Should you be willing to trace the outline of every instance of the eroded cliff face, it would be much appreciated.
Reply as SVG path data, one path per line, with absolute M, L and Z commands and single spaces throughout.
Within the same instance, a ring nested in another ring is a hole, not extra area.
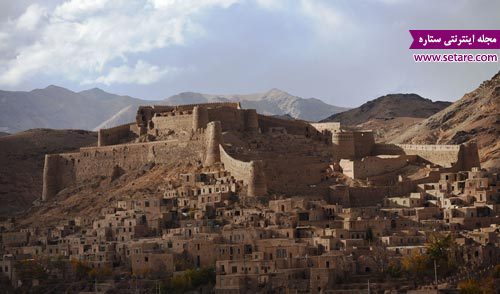
M 500 166 L 500 134 L 500 71 L 491 79 L 482 83 L 478 88 L 471 92 L 466 94 L 460 99 L 448 107 L 417 124 L 409 128 L 392 142 L 398 143 L 429 144 L 458 144 L 476 141 L 479 148 L 479 154 L 482 166 L 486 168 L 494 168 L 498 169 Z

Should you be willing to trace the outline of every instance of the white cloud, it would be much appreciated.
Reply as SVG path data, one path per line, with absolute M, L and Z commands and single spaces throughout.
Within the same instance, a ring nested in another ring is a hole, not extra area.
M 175 71 L 175 69 L 162 69 L 157 66 L 149 64 L 139 59 L 134 68 L 124 65 L 116 67 L 110 69 L 107 75 L 98 77 L 94 82 L 108 85 L 118 83 L 140 84 L 145 85 L 154 83 L 158 81 L 165 75 L 170 72 Z
M 323 35 L 333 34 L 337 32 L 337 29 L 340 29 L 341 25 L 345 25 L 346 21 L 338 11 L 334 8 L 322 2 L 318 1 L 302 0 L 301 5 L 302 12 L 311 19 L 316 27 L 317 32 Z
M 45 17 L 47 12 L 45 8 L 37 4 L 31 4 L 21 16 L 17 19 L 16 28 L 20 30 L 32 30 L 36 28 L 36 27 L 42 19 L 44 17 Z
M 4 56 L 0 61 L 0 85 L 17 85 L 29 78 L 41 74 L 61 76 L 74 81 L 85 81 L 94 80 L 109 84 L 114 82 L 147 83 L 158 80 L 165 72 L 159 67 L 140 61 L 133 67 L 127 63 L 128 58 L 137 54 L 143 54 L 171 46 L 184 44 L 187 38 L 203 33 L 196 22 L 198 15 L 209 9 L 216 8 L 227 8 L 237 0 L 82 0 L 67 0 L 50 11 L 36 4 L 28 7 L 23 15 L 14 21 L 5 23 L 0 28 L 0 36 L 9 44 L 8 48 L 0 47 L 0 54 Z M 138 77 L 123 79 L 123 72 L 148 72 L 144 79 Z M 110 68 L 112 64 L 118 64 L 115 68 Z M 29 34 L 24 32 L 31 29 Z

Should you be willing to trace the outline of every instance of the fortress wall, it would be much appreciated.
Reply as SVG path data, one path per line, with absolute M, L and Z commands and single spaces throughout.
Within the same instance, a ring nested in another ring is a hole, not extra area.
M 244 110 L 244 120 L 245 130 L 248 132 L 254 133 L 258 133 L 259 132 L 259 128 L 258 115 L 256 110 L 254 109 L 248 109 Z
M 355 151 L 354 136 L 352 132 L 334 132 L 332 135 L 332 141 L 334 157 L 334 161 L 338 161 L 341 159 L 355 159 Z
M 323 123 L 311 123 L 311 125 L 319 131 L 321 132 L 325 130 L 334 133 L 332 132 L 340 131 L 341 127 L 341 126 L 340 122 L 327 122 Z
M 126 138 L 131 134 L 131 130 L 135 124 L 131 123 L 126 124 L 107 129 L 100 129 L 98 132 L 98 146 L 105 146 L 119 144 L 122 139 Z
M 461 145 L 421 145 L 399 144 L 375 144 L 374 153 L 378 155 L 380 154 L 397 155 L 401 154 L 412 155 L 416 155 L 432 163 L 448 168 L 456 166 L 460 169 L 462 165 Z
M 244 111 L 236 108 L 230 107 L 222 107 L 216 108 L 208 109 L 208 121 L 220 121 L 221 123 L 222 131 L 227 131 L 231 130 L 240 131 L 245 131 L 245 126 Z
M 474 167 L 480 167 L 480 161 L 477 144 L 474 142 L 468 142 L 470 143 L 462 144 L 463 148 L 462 158 L 463 156 L 462 170 L 470 170 Z
M 342 159 L 340 162 L 343 172 L 346 176 L 357 179 L 364 179 L 384 174 L 395 171 L 402 168 L 406 166 L 411 162 L 416 161 L 417 157 L 414 155 L 398 155 L 400 156 L 387 158 L 382 157 L 374 156 L 365 157 L 360 160 L 352 160 Z
M 45 154 L 45 160 L 43 174 L 43 181 L 42 200 L 45 201 L 51 198 L 56 195 L 58 191 L 59 191 L 65 187 L 71 185 L 75 180 L 74 166 L 75 162 L 74 160 L 68 160 L 63 156 L 56 154 Z
M 224 165 L 225 170 L 229 171 L 234 178 L 242 181 L 248 188 L 247 192 L 249 196 L 263 196 L 267 194 L 267 184 L 266 177 L 264 169 L 264 162 L 259 160 L 255 161 L 246 162 L 238 160 L 230 156 L 224 149 L 222 145 L 220 147 L 220 155 L 221 161 Z
M 272 128 L 281 127 L 286 129 L 287 133 L 295 135 L 300 135 L 304 136 L 305 135 L 310 137 L 322 134 L 317 130 L 310 124 L 304 121 L 298 120 L 289 120 L 268 116 L 262 115 L 258 115 L 258 123 L 262 132 L 264 133 L 269 131 Z
M 208 121 L 208 112 L 205 106 L 195 106 L 193 109 L 193 121 L 192 126 L 193 130 L 205 129 L 207 125 Z
M 208 109 L 210 109 L 220 107 L 224 107 L 236 109 L 241 109 L 240 103 L 238 102 L 213 102 L 211 103 L 206 103 L 190 104 L 174 106 L 173 107 L 178 110 L 183 111 L 189 110 L 193 110 L 194 107 L 202 105 Z
M 375 206 L 382 203 L 384 198 L 387 197 L 401 196 L 412 192 L 415 185 L 410 182 L 404 182 L 394 186 L 385 186 L 363 187 L 350 187 L 342 185 L 332 186 L 330 190 L 330 203 L 337 203 L 346 207 L 358 207 Z
M 79 153 L 67 153 L 63 154 L 47 155 L 44 170 L 43 191 L 42 198 L 47 199 L 51 198 L 61 190 L 79 181 L 84 181 L 101 176 L 108 177 L 112 175 L 114 169 L 118 168 L 126 172 L 132 170 L 140 168 L 149 162 L 153 162 L 157 164 L 166 164 L 183 158 L 184 161 L 195 163 L 203 158 L 204 144 L 197 141 L 180 142 L 176 140 L 164 141 L 128 144 L 110 146 L 81 148 Z
M 310 187 L 321 183 L 325 175 L 325 172 L 329 164 L 328 162 L 321 162 L 317 160 L 313 160 L 309 157 L 295 156 L 287 156 L 283 158 L 265 158 L 265 172 L 268 178 L 268 186 L 269 190 L 276 191 L 281 193 L 290 194 L 303 195 L 311 193 L 317 193 L 317 188 L 312 188 Z
M 206 145 L 207 146 L 205 155 L 204 166 L 211 166 L 217 163 L 221 162 L 221 157 L 220 144 L 222 144 L 222 129 L 220 121 L 214 121 L 207 124 L 205 135 Z
M 153 128 L 148 132 L 154 132 L 154 135 L 158 135 L 168 130 L 181 131 L 190 131 L 193 126 L 193 115 L 190 111 L 185 113 L 177 113 L 165 116 L 156 116 L 152 118 Z
M 375 144 L 375 141 L 373 133 L 374 132 L 368 131 L 361 132 L 359 131 L 357 132 L 353 132 L 354 142 L 355 154 L 356 158 L 360 158 L 371 155 Z

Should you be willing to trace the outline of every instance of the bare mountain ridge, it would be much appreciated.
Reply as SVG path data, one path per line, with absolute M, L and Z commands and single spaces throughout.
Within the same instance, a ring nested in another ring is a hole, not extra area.
M 267 115 L 289 115 L 295 118 L 310 121 L 318 121 L 332 114 L 347 110 L 348 108 L 339 107 L 328 104 L 316 98 L 304 98 L 292 95 L 284 91 L 275 88 L 264 93 L 248 94 L 228 94 L 220 95 L 206 94 L 191 92 L 184 92 L 170 97 L 164 100 L 164 104 L 173 105 L 187 103 L 192 104 L 196 103 L 219 102 L 240 102 L 243 108 L 254 108 L 259 113 Z
M 93 129 L 125 107 L 131 105 L 140 105 L 146 103 L 145 101 L 127 96 L 121 96 L 108 93 L 96 88 L 80 92 L 74 92 L 64 88 L 52 85 L 42 89 L 36 89 L 28 92 L 18 91 L 0 91 L 0 131 L 12 133 L 34 128 L 69 129 L 82 129 L 91 130 Z
M 139 105 L 164 104 L 184 104 L 229 101 L 238 101 L 246 108 L 256 108 L 259 113 L 273 115 L 283 115 L 287 114 L 300 119 L 315 121 L 346 109 L 327 104 L 318 99 L 311 98 L 307 99 L 301 98 L 276 89 L 271 90 L 265 93 L 245 95 L 212 95 L 189 92 L 181 93 L 159 101 L 137 99 L 129 96 L 122 96 L 109 93 L 97 88 L 76 92 L 60 87 L 51 85 L 43 89 L 36 89 L 28 92 L 20 91 L 0 91 L 0 132 L 13 133 L 33 128 L 74 129 L 96 130 L 102 128 L 109 128 L 135 120 L 136 110 Z
M 434 114 L 451 105 L 451 102 L 438 101 L 434 102 L 432 100 L 424 98 L 416 94 L 388 94 L 367 102 L 359 107 L 343 112 L 335 114 L 322 121 L 326 122 L 331 121 L 340 122 L 344 125 L 348 125 L 352 126 L 366 123 L 372 120 L 387 120 L 401 117 L 422 118 L 426 118 Z
M 489 80 L 482 83 L 478 88 L 471 92 L 466 94 L 460 99 L 448 107 L 409 128 L 393 141 L 397 143 L 440 144 L 457 144 L 475 141 L 478 143 L 481 162 L 483 167 L 496 169 L 500 168 L 500 128 L 500 71 Z

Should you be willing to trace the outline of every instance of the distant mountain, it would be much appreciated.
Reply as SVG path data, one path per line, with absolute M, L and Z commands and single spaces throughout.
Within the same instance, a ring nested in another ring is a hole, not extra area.
M 239 94 L 227 95 L 215 95 L 190 92 L 184 92 L 170 97 L 164 100 L 164 104 L 170 105 L 183 104 L 205 103 L 210 102 L 228 102 L 226 101 L 240 102 L 243 108 L 251 108 L 256 109 L 258 113 L 268 115 L 289 115 L 294 118 L 310 121 L 318 121 L 332 114 L 347 110 L 348 108 L 339 107 L 328 104 L 316 98 L 302 98 L 288 93 L 278 89 L 272 89 L 264 93 L 250 94 L 243 95 Z
M 433 102 L 432 100 L 423 98 L 416 94 L 389 94 L 367 102 L 359 107 L 343 112 L 335 114 L 323 120 L 325 122 L 331 121 L 340 122 L 344 125 L 350 125 L 352 126 L 362 124 L 374 120 L 386 120 L 401 117 L 422 118 L 426 118 L 440 111 L 450 105 L 452 103 L 439 101 Z
M 411 127 L 393 141 L 397 143 L 454 144 L 466 143 L 475 140 L 478 144 L 482 167 L 500 169 L 500 71 L 489 80 L 482 83 L 478 88 L 471 92 L 466 94 L 460 99 L 448 107 Z
M 0 169 L 0 216 L 10 216 L 20 212 L 31 207 L 33 201 L 41 197 L 42 189 L 42 179 L 44 163 L 44 156 L 48 153 L 58 153 L 72 151 L 81 147 L 95 145 L 97 141 L 97 134 L 93 132 L 77 130 L 64 130 L 32 129 L 0 138 L 0 167 L 5 167 Z
M 127 96 L 122 96 L 111 94 L 96 88 L 80 92 L 74 92 L 64 88 L 52 85 L 42 89 L 37 89 L 29 92 L 17 91 L 0 91 L 0 132 L 6 132 L 13 133 L 33 128 L 74 129 L 82 129 L 91 130 L 100 125 L 121 110 L 129 106 L 135 108 L 139 105 L 150 103 L 150 101 L 141 100 Z
M 27 92 L 21 91 L 0 91 L 0 132 L 13 133 L 33 128 L 74 129 L 97 130 L 101 128 L 107 128 L 134 121 L 138 106 L 153 104 L 167 104 L 171 105 L 229 101 L 240 101 L 243 108 L 256 108 L 259 113 L 270 115 L 290 115 L 295 118 L 316 121 L 332 114 L 347 109 L 327 104 L 318 99 L 311 98 L 307 99 L 301 98 L 276 89 L 271 90 L 265 93 L 246 95 L 212 95 L 188 92 L 178 94 L 161 101 L 142 100 L 128 96 L 122 96 L 109 93 L 97 88 L 76 92 L 60 87 L 52 86 Z
M 0 132 L 0 137 L 7 136 L 11 134 L 4 132 Z

